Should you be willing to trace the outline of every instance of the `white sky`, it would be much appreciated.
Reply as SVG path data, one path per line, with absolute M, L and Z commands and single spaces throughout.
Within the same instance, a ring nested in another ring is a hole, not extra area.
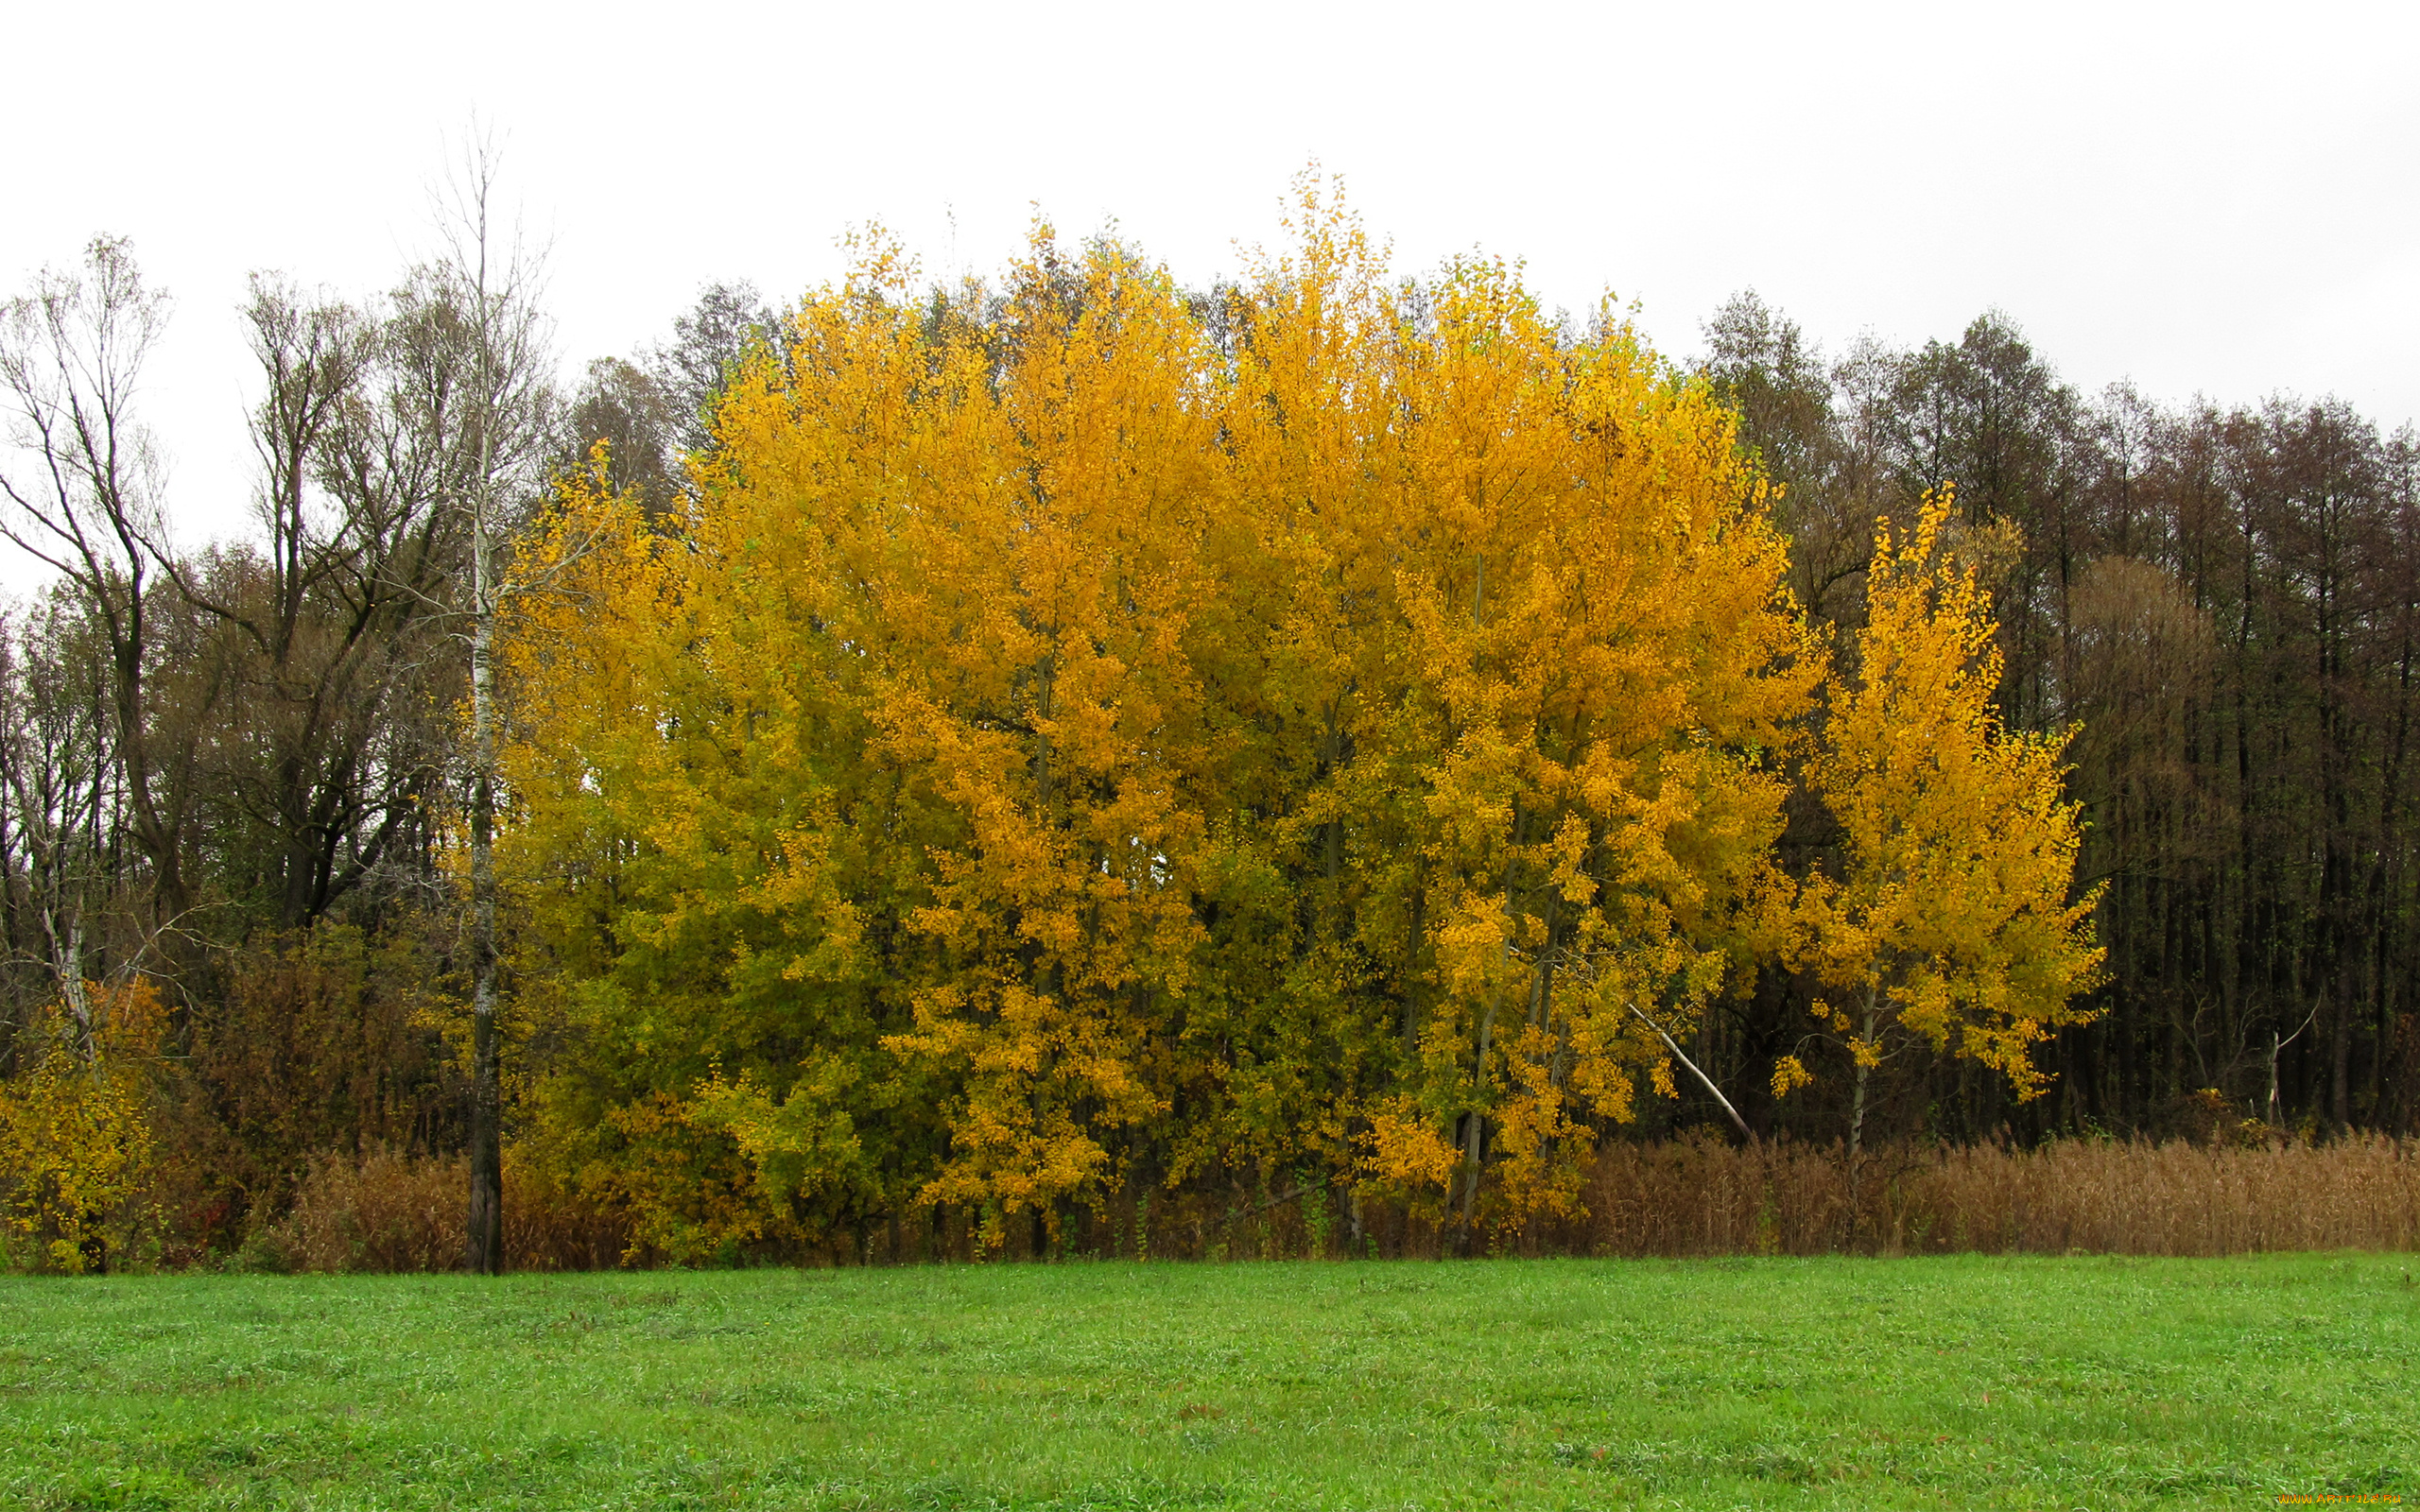
M 1016 249 L 1034 202 L 1072 234 L 1108 220 L 1190 283 L 1236 268 L 1235 243 L 1270 240 L 1288 178 L 1316 155 L 1410 271 L 1473 246 L 1524 259 L 1547 300 L 1582 311 L 1610 287 L 1676 355 L 1697 350 L 1699 323 L 1731 292 L 1752 284 L 1834 351 L 1864 329 L 1901 343 L 1955 335 L 1986 305 L 2005 308 L 2070 380 L 2093 387 L 2129 375 L 2158 398 L 2337 392 L 2391 426 L 2420 412 L 2420 7 L 2378 5 L 1975 6 L 1131 4 L 538 6 L 510 3 L 85 6 L 6 0 L 0 113 L 10 147 L 0 202 L 0 289 L 16 290 L 101 230 L 126 233 L 177 314 L 147 378 L 147 411 L 172 462 L 172 509 L 188 541 L 243 530 L 251 468 L 240 419 L 251 393 L 235 313 L 251 268 L 367 294 L 431 247 L 428 189 L 475 112 L 505 141 L 508 196 L 552 243 L 550 297 L 566 367 L 660 336 L 705 281 L 745 277 L 780 299 L 834 275 L 843 230 L 877 219 L 904 236 L 932 272 L 994 268 Z

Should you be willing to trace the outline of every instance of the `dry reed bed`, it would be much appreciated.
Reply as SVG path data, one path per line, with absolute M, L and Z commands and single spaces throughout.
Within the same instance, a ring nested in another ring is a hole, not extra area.
M 1594 1253 L 1628 1256 L 1960 1252 L 2107 1253 L 2201 1256 L 2268 1250 L 2411 1249 L 2420 1245 L 2420 1147 L 2377 1136 L 2325 1143 L 2216 1148 L 2181 1143 L 2055 1142 L 2031 1150 L 1996 1146 L 1887 1148 L 1869 1153 L 1862 1166 L 1856 1223 L 1851 1224 L 1848 1172 L 1840 1149 L 1797 1144 L 1737 1147 L 1710 1140 L 1605 1146 L 1589 1183 L 1585 1246 Z
M 1509 1251 L 1638 1257 L 2008 1252 L 2205 1256 L 2254 1251 L 2420 1248 L 2420 1144 L 2367 1136 L 2326 1143 L 2221 1147 L 2177 1143 L 2057 1142 L 2037 1148 L 1885 1146 L 1865 1156 L 1853 1225 L 1846 1166 L 1840 1148 L 1779 1143 L 1741 1147 L 1703 1136 L 1656 1144 L 1607 1143 L 1585 1189 L 1586 1217 L 1501 1240 Z M 314 1161 L 293 1211 L 268 1235 L 276 1264 L 311 1271 L 444 1271 L 461 1263 L 466 1172 L 462 1161 L 373 1154 L 359 1163 L 336 1158 Z M 622 1263 L 627 1231 L 610 1216 L 535 1182 L 507 1164 L 507 1251 L 515 1269 L 588 1270 Z M 1283 1203 L 1241 1226 L 1178 1224 L 1153 1241 L 1155 1256 L 1287 1257 L 1340 1253 L 1340 1233 L 1309 1230 L 1302 1203 Z M 1377 1204 L 1364 1204 L 1376 1254 L 1431 1256 L 1463 1251 L 1461 1239 Z M 1069 1252 L 1129 1253 L 1132 1214 L 1070 1234 Z M 960 1222 L 944 1244 L 893 1247 L 884 1259 L 975 1258 Z M 831 1254 L 789 1257 L 812 1263 L 855 1258 L 855 1246 Z

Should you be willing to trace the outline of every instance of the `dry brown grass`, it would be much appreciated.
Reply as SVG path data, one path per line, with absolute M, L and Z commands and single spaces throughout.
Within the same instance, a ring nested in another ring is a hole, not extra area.
M 1839 1150 L 1789 1143 L 1740 1148 L 1706 1138 L 1653 1145 L 1610 1144 L 1602 1152 L 1589 1186 L 1585 1248 L 1599 1254 L 1643 1256 L 1978 1251 L 2203 1256 L 2263 1250 L 2408 1249 L 2420 1246 L 2420 1146 L 2374 1136 L 2315 1145 L 2283 1143 L 2240 1147 L 2064 1141 L 2030 1150 L 1992 1146 L 1882 1149 L 1867 1156 L 1855 1224 L 1851 1222 L 1847 1172 Z

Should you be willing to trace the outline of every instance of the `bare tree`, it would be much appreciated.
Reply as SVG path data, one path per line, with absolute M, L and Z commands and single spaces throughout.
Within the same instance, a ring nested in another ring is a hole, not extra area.
M 7 883 L 12 954 L 41 969 L 47 991 L 64 1009 L 69 1049 L 88 1067 L 98 1060 L 103 1025 L 88 984 L 116 888 L 112 853 L 121 817 L 109 662 L 71 592 L 54 592 L 49 602 L 15 624 L 0 624 L 0 881 Z
M 63 575 L 105 637 L 111 671 L 113 732 L 136 840 L 150 864 L 155 928 L 177 920 L 188 905 L 181 856 L 182 805 L 156 793 L 144 684 L 152 647 L 149 620 L 152 570 L 162 546 L 159 463 L 147 433 L 132 413 L 141 369 L 165 324 L 165 296 L 145 285 L 126 240 L 102 236 L 90 244 L 79 273 L 44 272 L 31 293 L 0 306 L 0 402 L 8 405 L 11 439 L 26 463 L 0 475 L 0 535 Z
M 778 357 L 786 355 L 787 324 L 751 283 L 715 283 L 704 287 L 690 311 L 675 318 L 673 342 L 652 349 L 643 359 L 670 412 L 673 427 L 670 438 L 680 449 L 696 454 L 712 450 L 714 442 L 709 419 L 713 405 L 752 349 L 761 347 Z
M 414 715 L 432 689 L 451 576 L 462 566 L 463 524 L 447 492 L 465 472 L 456 456 L 467 427 L 466 324 L 444 291 L 419 278 L 394 294 L 387 319 L 256 274 L 244 316 L 265 389 L 249 423 L 262 470 L 258 508 L 267 546 L 218 553 L 196 563 L 163 558 L 186 597 L 238 632 L 246 654 L 231 716 L 244 727 L 230 768 L 216 774 L 224 795 L 269 837 L 262 874 L 282 928 L 307 926 L 377 869 L 394 840 L 424 810 L 438 769 L 433 729 Z
M 583 380 L 565 411 L 551 466 L 560 473 L 586 472 L 594 446 L 604 443 L 607 483 L 615 491 L 632 496 L 651 519 L 670 512 L 681 493 L 676 438 L 681 432 L 669 393 L 657 374 L 625 358 L 593 358 Z

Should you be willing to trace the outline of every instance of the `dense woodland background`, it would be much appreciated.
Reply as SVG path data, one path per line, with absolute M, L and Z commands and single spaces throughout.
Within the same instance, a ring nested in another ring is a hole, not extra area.
M 170 1261 L 233 1251 L 291 1214 L 299 1191 L 464 1152 L 470 1139 L 476 935 L 464 922 L 460 850 L 479 805 L 463 750 L 477 548 L 458 498 L 488 490 L 507 525 L 545 519 L 555 481 L 599 466 L 648 511 L 672 512 L 690 459 L 712 457 L 717 397 L 749 354 L 785 347 L 787 318 L 746 286 L 711 286 L 660 346 L 557 380 L 538 313 L 471 281 L 459 261 L 413 270 L 380 298 L 354 302 L 267 276 L 248 301 L 261 526 L 251 541 L 182 549 L 139 427 L 139 358 L 165 314 L 121 244 L 10 305 L 0 372 L 24 448 L 9 462 L 12 535 L 60 570 L 52 587 L 0 621 L 0 1077 L 26 1079 L 69 976 L 95 983 L 90 1032 L 145 1036 L 151 1245 Z M 1927 490 L 1950 483 L 1999 627 L 2002 717 L 2013 730 L 2074 732 L 2068 784 L 2086 819 L 2077 892 L 2102 885 L 2095 924 L 2107 956 L 2094 1022 L 2062 1029 L 2036 1057 L 2056 1081 L 2031 1102 L 1971 1060 L 1910 1057 L 1878 1072 L 1868 1140 L 2033 1143 L 2068 1136 L 2326 1141 L 2360 1129 L 2408 1135 L 2420 1118 L 2420 822 L 2410 768 L 2420 627 L 2420 442 L 2325 399 L 2165 405 L 2123 387 L 2081 393 L 1998 312 L 1914 350 L 1862 341 L 1828 353 L 1752 294 L 1716 314 L 1693 378 L 1738 413 L 1738 444 L 1775 485 L 1792 590 L 1822 635 L 1855 631 L 1877 519 L 1910 520 Z M 1772 1068 L 1804 1040 L 1806 985 L 1774 971 L 1750 996 L 1715 998 L 1692 1052 L 1759 1135 L 1824 1146 L 1844 1137 L 1850 1080 L 1835 1074 L 1775 1099 Z M 513 1175 L 522 1207 L 563 1213 L 554 1250 L 610 1263 L 630 1237 L 535 1176 Z M 1650 1143 L 1721 1123 L 1713 1102 L 1685 1080 L 1604 1137 Z M 518 1096 L 566 1048 L 533 1020 L 505 1054 L 507 1140 Z M 1811 858 L 1829 842 L 1814 810 L 1794 813 L 1784 853 Z M 856 1211 L 853 1230 L 900 1239 L 897 1210 Z
M 1997 312 L 1912 352 L 1859 344 L 1828 362 L 1781 316 L 1742 296 L 1711 321 L 1707 375 L 1743 415 L 1742 438 L 1789 488 L 1782 505 L 1800 596 L 1819 622 L 1847 613 L 1865 553 L 1863 519 L 1900 509 L 1932 479 L 1954 480 L 1968 518 L 2007 531 L 1995 604 L 2004 653 L 2003 716 L 2016 729 L 2077 727 L 2070 788 L 2089 818 L 2079 881 L 2108 885 L 2095 922 L 2109 954 L 2100 1020 L 2060 1035 L 2056 1097 L 2013 1110 L 1982 1083 L 1905 1089 L 1902 1115 L 1971 1139 L 2006 1125 L 2026 1139 L 2086 1129 L 2165 1134 L 2187 1127 L 2203 1089 L 2274 1123 L 2324 1129 L 2412 1127 L 2420 1038 L 2414 1008 L 2414 658 L 2420 627 L 2420 526 L 2414 438 L 2408 424 L 2391 434 L 2339 402 L 2276 395 L 2254 404 L 2162 406 L 2124 386 L 2081 394 Z M 1772 1031 L 1762 1014 L 1726 1026 L 1744 1057 Z

